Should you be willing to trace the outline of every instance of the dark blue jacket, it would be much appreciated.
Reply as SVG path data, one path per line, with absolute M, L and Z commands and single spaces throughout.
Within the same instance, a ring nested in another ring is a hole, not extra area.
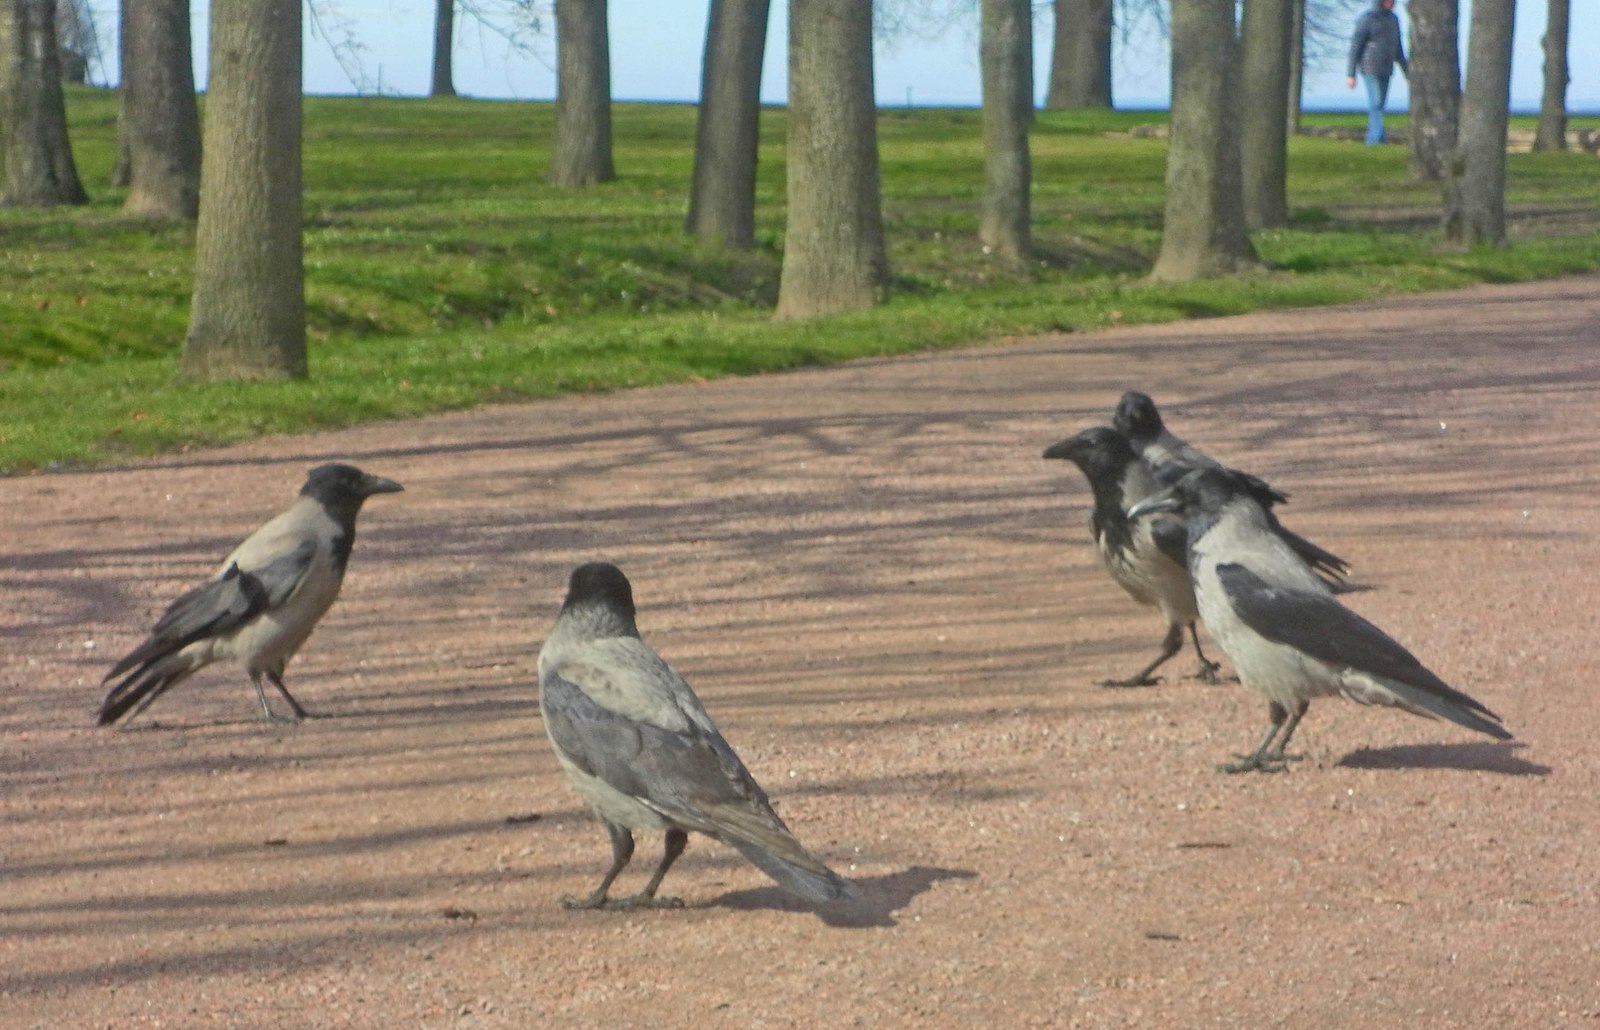
M 1358 66 L 1363 73 L 1383 79 L 1391 77 L 1395 63 L 1408 73 L 1408 63 L 1402 46 L 1399 20 L 1392 10 L 1385 10 L 1380 3 L 1363 13 L 1357 21 L 1349 53 L 1347 77 L 1356 76 Z

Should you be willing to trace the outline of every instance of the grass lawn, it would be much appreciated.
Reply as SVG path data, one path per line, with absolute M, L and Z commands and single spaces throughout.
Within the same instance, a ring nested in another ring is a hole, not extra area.
M 1506 251 L 1446 252 L 1437 245 L 1438 188 L 1406 180 L 1404 149 L 1301 137 L 1290 145 L 1292 227 L 1255 236 L 1271 272 L 1180 287 L 1142 282 L 1159 245 L 1165 141 L 1131 131 L 1163 120 L 1150 112 L 1041 112 L 1033 134 L 1036 261 L 1017 268 L 983 253 L 975 239 L 981 184 L 980 113 L 967 110 L 886 110 L 879 120 L 885 211 L 894 281 L 892 302 L 874 311 L 803 325 L 772 323 L 783 235 L 784 111 L 764 112 L 756 251 L 735 255 L 697 245 L 681 232 L 691 166 L 694 108 L 674 105 L 618 105 L 613 116 L 618 182 L 584 190 L 555 189 L 542 182 L 553 111 L 548 103 L 312 97 L 306 101 L 306 275 L 312 378 L 294 383 L 199 385 L 174 382 L 190 296 L 193 229 L 135 222 L 118 214 L 124 191 L 106 186 L 115 148 L 115 95 L 105 91 L 71 90 L 68 102 L 76 157 L 93 202 L 85 208 L 0 213 L 0 472 L 100 463 L 166 450 L 472 405 L 492 400 L 753 372 L 1023 334 L 1346 301 L 1388 293 L 1560 275 L 1600 268 L 1600 163 L 1581 153 L 1510 155 L 1508 197 L 1515 246 Z M 1308 116 L 1312 124 L 1359 124 L 1355 114 Z

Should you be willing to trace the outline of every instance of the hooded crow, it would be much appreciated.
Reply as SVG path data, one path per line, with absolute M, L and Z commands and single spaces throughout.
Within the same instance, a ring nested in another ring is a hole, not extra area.
M 102 682 L 124 677 L 108 691 L 97 716 L 101 726 L 135 716 L 161 695 L 213 661 L 235 660 L 251 678 L 265 720 L 298 721 L 308 714 L 285 687 L 282 677 L 286 666 L 333 603 L 339 591 L 354 541 L 356 516 L 367 496 L 402 491 L 400 484 L 344 464 L 326 464 L 312 469 L 294 505 L 262 526 L 227 557 L 215 577 L 178 598 L 159 619 L 148 638 L 113 667 Z M 272 683 L 292 709 L 293 717 L 280 717 L 271 710 L 262 687 L 263 676 Z
M 1273 506 L 1288 501 L 1288 496 L 1256 476 L 1226 467 L 1168 430 L 1153 400 L 1141 391 L 1128 390 L 1120 399 L 1113 415 L 1113 424 L 1150 468 L 1159 487 L 1169 487 L 1189 472 L 1204 468 L 1225 470 L 1266 511 L 1271 527 L 1308 564 L 1331 582 L 1342 582 L 1349 568 L 1344 560 L 1283 527 L 1272 512 Z
M 685 848 L 691 829 L 733 846 L 789 893 L 814 904 L 858 895 L 857 888 L 804 849 L 773 810 L 766 795 L 719 732 L 689 685 L 639 636 L 630 582 L 615 565 L 588 563 L 573 571 L 562 610 L 539 654 L 540 704 L 546 729 L 560 764 L 610 835 L 614 861 L 595 891 L 585 899 L 566 897 L 562 903 L 569 909 L 680 908 L 682 900 L 655 896 L 663 877 Z M 625 899 L 608 899 L 607 892 L 634 852 L 633 830 L 665 830 L 664 857 L 641 892 Z
M 1267 696 L 1271 725 L 1254 752 L 1220 768 L 1224 772 L 1281 771 L 1292 757 L 1284 752 L 1312 698 L 1340 695 L 1364 704 L 1397 707 L 1417 715 L 1442 718 L 1497 739 L 1511 739 L 1498 716 L 1470 696 L 1449 686 L 1382 630 L 1342 605 L 1273 528 L 1249 486 L 1224 470 L 1200 470 L 1186 475 L 1177 484 L 1133 507 L 1133 517 L 1168 511 L 1186 519 L 1191 574 L 1200 613 L 1214 639 L 1231 659 L 1243 683 Z
M 1045 459 L 1068 459 L 1081 468 L 1091 487 L 1095 501 L 1090 524 L 1099 555 L 1112 578 L 1138 603 L 1159 608 L 1169 627 L 1156 659 L 1129 679 L 1101 681 L 1104 687 L 1150 686 L 1160 681 L 1151 673 L 1183 648 L 1183 630 L 1187 626 L 1200 662 L 1197 677 L 1213 683 L 1219 666 L 1205 658 L 1196 630 L 1197 610 L 1187 566 L 1185 529 L 1181 520 L 1161 515 L 1134 520 L 1128 518 L 1126 509 L 1158 491 L 1151 472 L 1117 431 L 1109 427 L 1092 427 L 1053 445 L 1042 453 Z

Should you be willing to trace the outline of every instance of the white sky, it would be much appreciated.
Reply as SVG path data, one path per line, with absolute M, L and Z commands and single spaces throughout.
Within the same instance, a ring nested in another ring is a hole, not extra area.
M 613 94 L 617 99 L 691 101 L 697 98 L 708 0 L 609 0 Z M 431 65 L 432 0 L 318 0 L 336 12 L 328 34 L 358 40 L 362 91 L 414 96 L 427 92 Z M 973 0 L 970 13 L 930 39 L 907 37 L 878 45 L 875 66 L 878 101 L 889 105 L 975 105 L 980 101 L 977 53 L 977 1 Z M 553 43 L 547 38 L 535 45 L 535 55 L 514 53 L 499 37 L 466 19 L 458 22 L 455 59 L 456 88 L 466 96 L 549 100 L 554 94 Z M 1113 75 L 1114 96 L 1119 106 L 1165 106 L 1169 74 L 1163 40 L 1149 33 L 1118 50 Z M 1569 105 L 1574 110 L 1600 111 L 1600 2 L 1572 0 Z M 1541 0 L 1520 0 L 1514 46 L 1512 103 L 1519 110 L 1537 110 L 1542 88 L 1542 55 L 1539 45 L 1548 6 Z M 317 35 L 308 18 L 305 77 L 306 91 L 323 95 L 358 92 L 325 39 Z M 787 0 L 773 0 L 762 95 L 765 102 L 782 103 L 786 98 Z M 1342 53 L 1307 71 L 1306 107 L 1354 107 L 1358 99 L 1346 89 Z M 1036 23 L 1036 93 L 1041 100 L 1048 72 L 1050 21 L 1047 14 Z M 193 0 L 197 71 L 203 87 L 209 0 Z M 1404 79 L 1396 75 L 1389 108 L 1402 108 L 1406 97 Z M 1462 0 L 1463 62 L 1472 0 Z M 108 76 L 115 79 L 114 39 L 106 38 Z M 115 11 L 100 18 L 103 34 L 115 34 Z M 1398 7 L 1409 44 L 1409 29 L 1401 0 Z

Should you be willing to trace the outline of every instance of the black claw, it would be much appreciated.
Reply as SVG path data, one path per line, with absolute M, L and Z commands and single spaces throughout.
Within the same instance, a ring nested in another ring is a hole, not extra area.
M 1107 688 L 1131 688 L 1155 686 L 1163 682 L 1162 677 L 1143 677 L 1118 680 L 1119 679 L 1108 679 L 1099 681 L 1098 685 Z
M 1203 660 L 1194 677 L 1204 683 L 1213 685 L 1219 682 L 1220 664 Z
M 1254 755 L 1235 755 L 1242 761 L 1235 763 L 1224 763 L 1216 766 L 1216 771 L 1228 774 L 1239 774 L 1249 772 L 1276 773 L 1287 771 L 1287 762 L 1272 756 Z
M 562 897 L 561 904 L 564 909 L 574 910 L 632 911 L 646 909 L 681 909 L 685 905 L 681 898 L 673 897 L 654 897 L 643 893 L 623 898 L 612 898 L 601 895 L 593 895 L 582 899 L 570 896 Z

